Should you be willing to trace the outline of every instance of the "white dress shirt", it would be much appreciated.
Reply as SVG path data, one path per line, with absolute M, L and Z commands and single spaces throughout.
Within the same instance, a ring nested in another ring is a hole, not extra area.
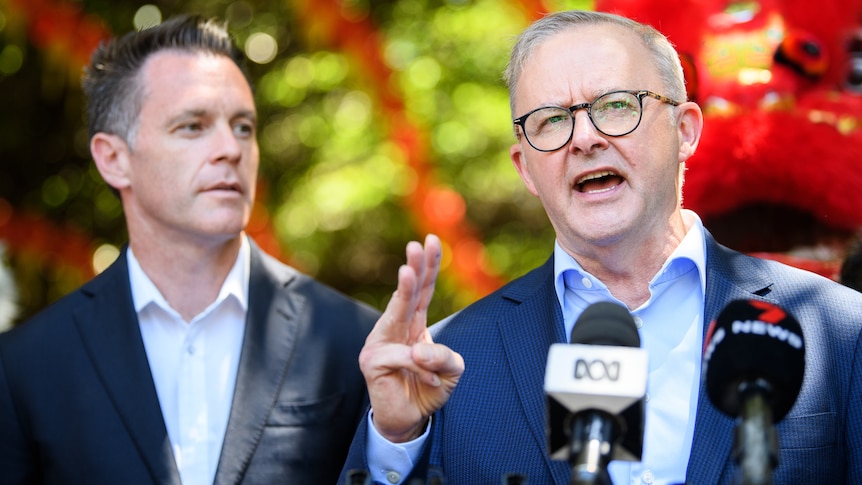
M 701 369 L 701 353 L 706 270 L 705 240 L 702 222 L 693 211 L 682 210 L 687 229 L 685 237 L 650 282 L 650 299 L 631 313 L 639 329 L 641 345 L 648 353 L 649 365 L 643 454 L 641 462 L 612 461 L 608 467 L 614 485 L 663 485 L 684 483 L 692 443 Z M 625 305 L 611 294 L 604 283 L 586 271 L 555 242 L 554 259 L 555 288 L 563 314 L 565 333 L 568 339 L 578 317 L 587 306 L 598 301 L 612 301 Z M 373 480 L 385 483 L 399 483 L 409 473 L 420 454 L 430 428 L 421 436 L 408 444 L 392 444 L 378 433 L 369 418 L 367 460 Z
M 127 252 L 132 295 L 149 364 L 176 463 L 184 485 L 208 485 L 213 483 L 230 412 L 243 338 L 248 302 L 248 287 L 250 267 L 250 245 L 244 236 L 238 257 L 221 288 L 216 300 L 187 323 L 168 303 L 142 269 L 130 247 Z

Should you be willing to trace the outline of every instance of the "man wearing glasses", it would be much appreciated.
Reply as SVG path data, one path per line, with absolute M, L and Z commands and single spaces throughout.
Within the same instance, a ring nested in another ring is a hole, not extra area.
M 356 435 L 345 470 L 368 469 L 376 482 L 401 483 L 415 476 L 458 484 L 494 484 L 508 474 L 522 475 L 531 483 L 570 483 L 570 464 L 548 458 L 543 383 L 549 346 L 567 341 L 580 314 L 594 302 L 611 301 L 629 309 L 649 357 L 643 450 L 641 461 L 611 461 L 607 469 L 614 484 L 730 484 L 738 467 L 731 457 L 735 421 L 719 412 L 705 395 L 701 365 L 705 328 L 732 299 L 751 299 L 778 304 L 799 320 L 807 342 L 805 379 L 794 407 L 777 427 L 779 464 L 773 483 L 862 483 L 862 297 L 819 276 L 769 261 L 748 257 L 719 245 L 692 211 L 682 209 L 681 192 L 686 161 L 696 152 L 704 121 L 699 105 L 686 101 L 680 58 L 666 38 L 652 28 L 610 14 L 572 11 L 546 16 L 525 31 L 516 42 L 506 73 L 517 141 L 510 149 L 511 160 L 528 190 L 540 199 L 556 232 L 554 251 L 547 263 L 427 330 L 426 311 L 432 296 L 441 253 L 440 241 L 434 236 L 407 245 L 407 264 L 399 270 L 398 288 L 359 356 L 373 408 Z

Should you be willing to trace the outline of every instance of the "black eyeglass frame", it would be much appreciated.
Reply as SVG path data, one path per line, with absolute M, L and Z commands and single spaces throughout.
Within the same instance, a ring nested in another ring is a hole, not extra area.
M 630 134 L 638 128 L 643 116 L 643 98 L 647 96 L 651 97 L 672 106 L 678 106 L 682 103 L 648 90 L 618 90 L 602 94 L 591 102 L 583 103 L 566 108 L 552 105 L 539 107 L 513 120 L 514 125 L 520 126 L 521 130 L 531 147 L 542 152 L 550 152 L 558 150 L 566 145 L 571 141 L 573 135 L 575 122 L 574 113 L 582 109 L 587 109 L 588 118 L 596 130 L 606 136 L 615 137 L 620 137 Z M 605 132 L 598 127 L 593 119 L 591 109 L 594 103 L 603 97 L 619 93 L 625 93 L 633 95 L 638 99 L 639 107 L 639 115 L 638 120 L 632 129 L 624 133 L 618 134 L 610 134 Z M 533 144 L 526 132 L 525 123 L 528 117 L 534 113 L 547 108 L 556 108 L 568 111 L 572 119 L 571 130 L 567 139 L 560 146 L 553 149 L 540 149 Z

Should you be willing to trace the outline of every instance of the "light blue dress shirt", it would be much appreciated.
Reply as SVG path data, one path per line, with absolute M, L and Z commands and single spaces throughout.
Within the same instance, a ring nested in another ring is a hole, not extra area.
M 608 467 L 614 485 L 637 484 L 676 484 L 685 482 L 685 475 L 693 437 L 701 370 L 702 338 L 706 268 L 704 231 L 700 219 L 692 211 L 683 211 L 688 231 L 681 242 L 650 282 L 650 298 L 631 313 L 639 330 L 642 348 L 647 351 L 649 364 L 643 455 L 641 462 L 612 461 Z M 555 244 L 555 286 L 562 310 L 566 336 L 570 335 L 578 316 L 588 305 L 601 301 L 610 301 L 626 306 L 611 294 L 604 283 L 585 271 L 572 257 Z
M 706 280 L 706 254 L 703 224 L 693 211 L 682 210 L 688 233 L 650 282 L 650 298 L 631 313 L 639 330 L 641 345 L 647 352 L 649 362 L 643 456 L 640 462 L 611 461 L 609 471 L 614 485 L 667 485 L 684 483 L 693 436 L 701 367 L 703 317 Z M 592 303 L 610 301 L 626 306 L 611 294 L 605 284 L 585 270 L 555 242 L 554 257 L 555 288 L 564 319 L 565 335 L 569 336 L 581 312 Z M 408 443 L 398 444 L 389 442 L 378 433 L 369 418 L 367 457 L 372 479 L 384 483 L 400 483 L 409 473 L 420 454 L 430 428 L 420 437 Z

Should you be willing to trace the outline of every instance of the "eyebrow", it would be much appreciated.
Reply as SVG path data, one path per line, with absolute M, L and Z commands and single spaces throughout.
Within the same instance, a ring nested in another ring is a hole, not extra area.
M 171 126 L 186 119 L 204 117 L 211 113 L 205 109 L 189 109 L 183 111 L 177 115 L 168 119 L 166 123 L 167 126 Z M 229 117 L 232 119 L 238 118 L 247 118 L 257 124 L 258 119 L 255 111 L 251 110 L 240 110 Z
M 172 126 L 177 123 L 186 119 L 193 118 L 198 118 L 206 115 L 207 111 L 203 109 L 194 109 L 190 110 L 184 110 L 178 114 L 166 120 L 166 126 Z
M 620 87 L 615 87 L 596 89 L 589 92 L 589 98 L 583 101 L 572 104 L 572 101 L 560 101 L 559 99 L 549 102 L 540 103 L 537 107 L 539 108 L 544 107 L 551 107 L 553 106 L 566 108 L 584 103 L 591 103 L 603 95 L 612 92 L 624 90 L 626 89 Z
M 231 117 L 233 118 L 240 117 L 251 119 L 256 125 L 258 120 L 256 112 L 251 110 L 241 110 Z

